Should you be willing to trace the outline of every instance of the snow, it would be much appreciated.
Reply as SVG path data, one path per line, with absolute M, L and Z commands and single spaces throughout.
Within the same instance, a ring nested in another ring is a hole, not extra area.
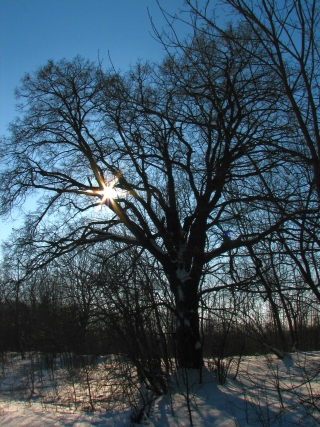
M 301 352 L 287 355 L 281 360 L 274 355 L 260 356 L 244 356 L 237 370 L 238 358 L 223 362 L 219 366 L 230 366 L 224 385 L 219 383 L 219 373 L 214 361 L 207 360 L 202 373 L 202 384 L 199 384 L 199 370 L 180 370 L 171 376 L 170 392 L 153 400 L 149 414 L 143 418 L 142 425 L 152 427 L 186 427 L 192 425 L 199 427 L 252 427 L 267 426 L 278 427 L 295 426 L 312 427 L 320 424 L 320 352 Z M 37 427 L 50 426 L 54 427 L 81 426 L 88 427 L 117 426 L 128 427 L 136 425 L 129 420 L 132 409 L 139 401 L 129 401 L 135 395 L 134 391 L 119 387 L 119 382 L 128 380 L 126 376 L 119 371 L 120 367 L 112 357 L 102 357 L 94 367 L 77 369 L 42 369 L 40 378 L 38 360 L 27 358 L 23 361 L 18 354 L 9 354 L 5 361 L 0 359 L 0 427 Z M 91 381 L 91 395 L 95 408 L 90 412 L 88 387 L 86 388 L 86 377 Z M 110 395 L 112 386 L 116 387 Z M 82 376 L 85 371 L 89 376 Z M 114 372 L 118 375 L 115 381 Z

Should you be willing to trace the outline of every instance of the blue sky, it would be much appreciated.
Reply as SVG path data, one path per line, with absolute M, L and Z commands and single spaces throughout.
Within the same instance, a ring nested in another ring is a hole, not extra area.
M 7 134 L 7 125 L 16 116 L 14 92 L 25 72 L 29 72 L 44 64 L 49 59 L 58 60 L 63 58 L 72 59 L 78 54 L 95 61 L 100 57 L 105 67 L 109 66 L 108 52 L 109 50 L 114 66 L 118 69 L 125 70 L 138 59 L 161 60 L 164 52 L 160 44 L 151 37 L 152 29 L 148 14 L 148 8 L 155 24 L 160 29 L 166 25 L 165 21 L 157 5 L 156 0 L 0 0 L 0 135 Z M 22 223 L 18 220 L 19 214 L 15 213 L 13 219 L 6 222 L 0 221 L 0 242 L 9 235 L 13 227 L 17 227 Z M 179 9 L 183 9 L 183 0 L 160 0 L 161 6 L 170 13 L 179 13 Z M 181 25 L 178 30 L 181 35 L 188 30 Z

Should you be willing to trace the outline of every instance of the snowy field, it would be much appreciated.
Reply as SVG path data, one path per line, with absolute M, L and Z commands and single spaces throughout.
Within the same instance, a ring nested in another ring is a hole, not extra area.
M 219 372 L 213 362 L 208 362 L 202 373 L 202 384 L 199 384 L 199 371 L 178 372 L 170 378 L 171 389 L 166 395 L 158 397 L 139 386 L 137 375 L 128 362 L 115 356 L 100 358 L 91 363 L 75 366 L 74 361 L 58 354 L 56 358 L 30 354 L 23 360 L 15 353 L 0 355 L 0 427 L 85 426 L 123 426 L 128 427 L 136 425 L 129 416 L 133 413 L 137 414 L 142 406 L 146 407 L 140 424 L 152 427 L 182 427 L 192 425 L 202 427 L 282 426 L 320 426 L 320 352 L 289 354 L 282 361 L 271 355 L 267 356 L 242 357 L 240 364 L 238 358 L 222 363 Z

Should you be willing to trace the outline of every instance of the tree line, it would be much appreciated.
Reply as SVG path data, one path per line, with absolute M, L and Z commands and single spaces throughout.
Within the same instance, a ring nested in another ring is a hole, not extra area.
M 128 252 L 107 263 L 105 252 L 100 262 L 97 258 L 96 247 L 90 255 L 87 250 L 74 256 L 63 256 L 56 265 L 22 283 L 12 273 L 17 272 L 11 265 L 9 270 L 3 269 L 0 309 L 0 352 L 17 351 L 24 357 L 28 352 L 41 352 L 49 356 L 60 353 L 80 355 L 123 354 L 140 366 L 142 372 L 150 362 L 159 374 L 164 374 L 162 361 L 167 361 L 166 374 L 170 373 L 177 362 L 178 355 L 176 345 L 176 316 L 174 312 L 174 303 L 167 290 L 167 284 L 160 266 L 155 264 L 149 257 L 142 256 L 133 251 L 129 259 Z M 306 351 L 319 349 L 320 316 L 318 306 L 309 290 L 297 282 L 289 282 L 281 270 L 273 277 L 273 289 L 265 289 L 265 280 L 257 278 L 245 287 L 230 287 L 203 294 L 200 300 L 199 316 L 203 353 L 204 358 L 218 360 L 243 354 L 268 353 L 273 350 L 280 356 L 293 349 Z M 285 282 L 285 286 L 277 287 L 277 283 Z M 269 272 L 265 271 L 265 278 Z

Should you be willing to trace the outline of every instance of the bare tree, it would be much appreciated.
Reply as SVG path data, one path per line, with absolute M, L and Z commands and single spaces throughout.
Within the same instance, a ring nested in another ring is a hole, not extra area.
M 248 39 L 251 48 L 244 49 L 233 41 L 233 36 L 243 37 L 248 28 L 239 27 L 222 36 L 210 27 L 200 32 L 195 25 L 194 33 L 188 41 L 175 47 L 160 65 L 139 63 L 127 73 L 122 75 L 113 69 L 107 71 L 78 57 L 71 61 L 49 62 L 34 73 L 25 75 L 17 94 L 21 101 L 20 116 L 11 126 L 11 139 L 2 143 L 1 190 L 1 212 L 5 213 L 22 203 L 27 195 L 39 192 L 38 211 L 30 215 L 15 242 L 15 250 L 31 270 L 82 245 L 91 245 L 109 240 L 119 241 L 126 247 L 138 246 L 149 252 L 161 266 L 174 302 L 174 311 L 177 319 L 176 338 L 179 366 L 197 368 L 203 363 L 198 311 L 200 296 L 199 287 L 205 270 L 227 255 L 244 251 L 284 225 L 288 219 L 300 214 L 301 208 L 291 189 L 281 185 L 274 177 L 283 172 L 282 162 L 266 149 L 266 140 L 277 142 L 282 134 L 283 124 L 278 124 L 275 109 L 265 107 L 275 102 L 269 93 L 274 76 L 255 63 L 260 45 Z M 23 257 L 29 244 L 32 248 L 32 262 Z M 257 85 L 261 88 L 257 96 Z

